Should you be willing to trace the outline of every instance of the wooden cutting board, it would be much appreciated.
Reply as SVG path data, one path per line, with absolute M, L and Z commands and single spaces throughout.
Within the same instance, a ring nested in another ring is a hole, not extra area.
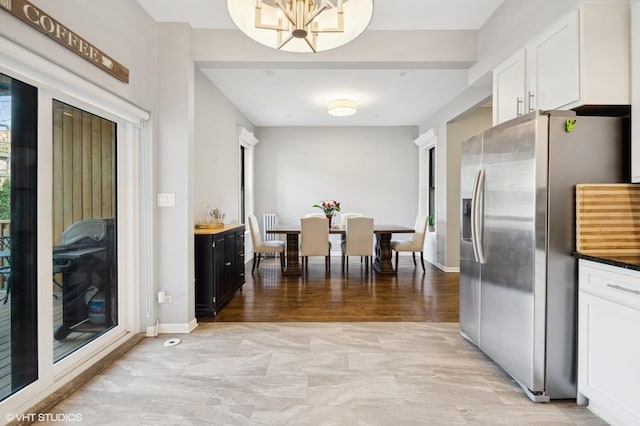
M 576 188 L 576 250 L 584 254 L 599 255 L 631 256 L 640 254 L 640 185 L 628 184 L 578 184 Z

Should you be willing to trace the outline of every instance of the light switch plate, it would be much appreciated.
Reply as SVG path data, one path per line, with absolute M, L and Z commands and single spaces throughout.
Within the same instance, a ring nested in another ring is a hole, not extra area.
M 173 193 L 157 193 L 157 206 L 160 207 L 171 207 L 175 206 L 175 194 Z

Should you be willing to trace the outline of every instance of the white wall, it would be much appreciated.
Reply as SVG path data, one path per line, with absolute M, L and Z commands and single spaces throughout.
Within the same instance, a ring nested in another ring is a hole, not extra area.
M 446 228 L 447 242 L 442 251 L 444 265 L 459 265 L 460 253 L 459 237 L 460 233 L 460 210 L 461 206 L 460 195 L 460 175 L 462 142 L 468 138 L 492 126 L 492 111 L 491 107 L 482 106 L 475 109 L 469 113 L 448 123 L 447 128 L 447 149 L 446 153 L 447 171 L 447 197 L 446 204 L 447 214 Z
M 159 37 L 162 47 L 158 53 L 158 98 L 157 192 L 175 194 L 176 206 L 157 208 L 157 234 L 156 291 L 163 290 L 174 298 L 172 303 L 156 305 L 161 332 L 186 332 L 195 326 L 193 226 L 204 214 L 205 205 L 218 208 L 226 214 L 225 223 L 239 222 L 239 156 L 238 125 L 252 130 L 251 124 L 196 67 L 186 46 L 190 46 L 192 31 L 187 24 L 164 23 L 159 25 Z
M 184 332 L 195 323 L 195 306 L 193 260 L 193 216 L 192 199 L 194 176 L 193 166 L 194 144 L 194 69 L 188 49 L 183 48 L 189 45 L 191 31 L 188 24 L 159 24 L 159 42 L 163 48 L 158 51 L 158 110 L 156 120 L 157 130 L 157 192 L 175 195 L 175 206 L 156 207 L 157 217 L 156 235 L 157 247 L 156 278 L 157 290 L 163 290 L 174 299 L 171 304 L 162 304 L 157 307 L 162 332 Z
M 420 127 L 420 131 L 425 132 L 433 128 L 437 134 L 436 149 L 436 249 L 435 259 L 428 257 L 429 261 L 446 271 L 452 271 L 459 268 L 459 259 L 448 255 L 455 247 L 459 247 L 459 231 L 449 227 L 449 220 L 458 221 L 458 208 L 450 207 L 450 200 L 458 199 L 459 193 L 459 181 L 449 181 L 449 175 L 459 173 L 459 160 L 449 165 L 449 159 L 455 156 L 455 146 L 449 147 L 448 130 L 448 123 L 464 115 L 467 111 L 471 111 L 487 101 L 492 91 L 491 87 L 471 87 L 426 121 Z M 452 155 L 448 154 L 448 149 L 452 149 Z
M 239 214 L 239 153 L 238 126 L 244 126 L 248 131 L 253 132 L 253 125 L 238 111 L 209 79 L 200 71 L 196 69 L 195 76 L 196 93 L 195 98 L 195 153 L 194 166 L 195 170 L 193 208 L 196 221 L 205 214 L 205 205 L 218 208 L 226 214 L 225 223 L 236 223 L 240 221 Z
M 297 224 L 306 213 L 321 211 L 311 205 L 325 199 L 334 199 L 341 202 L 342 212 L 359 212 L 373 217 L 377 223 L 413 226 L 418 209 L 418 148 L 412 141 L 418 136 L 417 127 L 407 126 L 403 127 L 319 127 L 257 128 L 255 133 L 260 142 L 256 145 L 256 215 L 260 218 L 263 212 L 279 212 L 281 224 Z

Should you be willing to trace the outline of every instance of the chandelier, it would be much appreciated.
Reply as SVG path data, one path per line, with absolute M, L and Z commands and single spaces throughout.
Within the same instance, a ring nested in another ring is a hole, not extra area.
M 368 26 L 373 13 L 373 0 L 227 0 L 227 9 L 232 20 L 241 31 L 254 40 L 271 48 L 292 52 L 316 52 L 328 50 L 344 45 L 359 36 Z

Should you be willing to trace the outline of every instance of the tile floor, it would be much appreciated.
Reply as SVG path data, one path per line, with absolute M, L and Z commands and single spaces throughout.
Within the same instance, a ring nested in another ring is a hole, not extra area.
M 606 425 L 603 421 L 572 401 L 556 401 L 546 404 L 533 404 L 515 383 L 473 346 L 459 336 L 458 323 L 202 323 L 192 334 L 179 336 L 181 343 L 166 348 L 163 343 L 174 335 L 146 339 L 113 365 L 51 411 L 60 415 L 81 414 L 83 425 L 354 425 L 538 425 Z

